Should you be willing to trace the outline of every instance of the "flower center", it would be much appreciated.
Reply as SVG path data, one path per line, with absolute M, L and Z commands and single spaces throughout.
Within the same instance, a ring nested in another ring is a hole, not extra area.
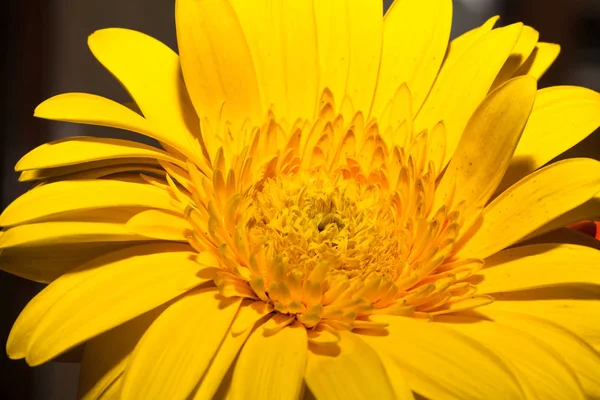
M 286 262 L 288 271 L 307 276 L 317 267 L 327 268 L 326 278 L 333 279 L 338 276 L 354 279 L 363 279 L 374 275 L 394 280 L 401 275 L 405 265 L 402 259 L 402 228 L 398 223 L 398 209 L 385 189 L 373 184 L 362 184 L 351 179 L 346 180 L 339 176 L 332 178 L 323 173 L 315 175 L 284 176 L 267 180 L 262 187 L 253 194 L 249 212 L 252 216 L 248 222 L 248 236 L 252 242 L 264 244 L 270 252 L 281 256 Z

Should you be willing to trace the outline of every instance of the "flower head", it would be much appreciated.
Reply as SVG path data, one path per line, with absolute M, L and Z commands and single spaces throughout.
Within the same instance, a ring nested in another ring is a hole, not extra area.
M 579 398 L 600 396 L 600 385 L 593 372 L 600 368 L 597 287 L 600 283 L 599 250 L 556 233 L 561 226 L 595 216 L 600 185 L 600 162 L 576 158 L 540 167 L 593 131 L 600 123 L 600 95 L 584 88 L 560 87 L 537 90 L 537 81 L 558 55 L 558 46 L 541 42 L 535 29 L 519 24 L 494 29 L 496 17 L 448 44 L 452 12 L 450 0 L 397 0 L 383 17 L 381 1 L 310 1 L 178 0 L 176 8 L 179 56 L 149 36 L 123 29 L 105 29 L 90 36 L 89 45 L 96 58 L 126 87 L 135 105 L 129 107 L 91 94 L 71 93 L 50 98 L 36 109 L 37 117 L 132 130 L 159 141 L 161 148 L 123 140 L 77 137 L 42 145 L 22 158 L 16 168 L 24 179 L 38 184 L 10 205 L 0 217 L 0 268 L 49 285 L 28 304 L 15 324 L 7 344 L 8 354 L 37 366 L 85 342 L 80 390 L 83 398 L 204 399 L 222 396 L 234 398 L 413 398 L 413 392 L 428 398 Z

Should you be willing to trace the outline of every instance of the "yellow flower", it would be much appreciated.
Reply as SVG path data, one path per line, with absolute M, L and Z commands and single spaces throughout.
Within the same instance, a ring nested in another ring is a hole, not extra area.
M 600 186 L 600 162 L 588 159 L 569 159 L 540 168 L 600 125 L 600 94 L 579 87 L 555 87 L 537 91 L 536 82 L 558 55 L 559 46 L 540 42 L 536 30 L 520 24 L 494 29 L 496 17 L 448 44 L 452 0 L 397 0 L 384 17 L 381 1 L 316 1 L 178 0 L 176 8 L 179 56 L 158 41 L 135 31 L 108 28 L 89 37 L 91 52 L 126 88 L 135 104 L 126 106 L 91 94 L 71 93 L 50 98 L 36 109 L 37 117 L 126 129 L 157 140 L 162 148 L 116 139 L 77 137 L 42 145 L 23 157 L 16 167 L 23 181 L 36 181 L 36 186 L 11 204 L 0 217 L 1 269 L 49 285 L 28 304 L 14 325 L 7 346 L 9 356 L 38 366 L 85 342 L 80 388 L 82 398 L 165 399 L 289 399 L 312 395 L 317 399 L 412 399 L 414 393 L 432 399 L 600 398 L 599 251 L 557 228 L 597 215 Z

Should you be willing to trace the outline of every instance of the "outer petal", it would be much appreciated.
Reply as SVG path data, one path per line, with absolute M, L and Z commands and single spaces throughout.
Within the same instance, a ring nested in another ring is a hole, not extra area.
M 163 310 L 163 307 L 159 307 L 90 340 L 85 346 L 78 386 L 78 397 L 82 399 L 96 399 L 108 389 L 111 385 L 121 378 L 134 347 L 146 330 Z
M 11 226 L 50 217 L 62 215 L 79 211 L 94 210 L 110 207 L 143 207 L 161 209 L 177 213 L 182 211 L 166 191 L 152 185 L 110 180 L 78 180 L 74 181 L 61 181 L 37 187 L 21 196 L 8 206 L 0 216 L 0 226 Z
M 513 77 L 513 76 L 526 61 L 535 48 L 540 34 L 534 29 L 528 26 L 524 26 L 520 37 L 511 54 L 498 74 L 492 86 L 492 90 L 501 85 Z
M 538 288 L 567 284 L 578 283 L 600 285 L 600 251 L 589 247 L 563 244 L 538 244 L 518 247 L 502 251 L 486 259 L 486 267 L 471 279 L 477 281 L 478 293 L 484 294 L 489 293 Z
M 600 126 L 600 94 L 591 90 L 579 87 L 559 86 L 539 90 L 537 95 L 533 110 L 505 177 L 498 190 L 504 189 L 578 143 L 590 134 Z
M 137 346 L 125 373 L 122 391 L 123 399 L 186 399 L 200 380 L 228 330 L 240 304 L 240 299 L 225 299 L 218 295 L 215 287 L 203 290 L 192 292 L 177 300 L 161 314 L 147 331 Z
M 473 29 L 459 36 L 450 42 L 443 63 L 443 68 L 448 68 L 462 56 L 467 49 L 468 49 L 485 35 L 491 31 L 498 20 L 500 16 L 495 16 L 490 18 L 483 24 L 479 27 Z
M 533 317 L 523 314 L 491 310 L 484 307 L 477 311 L 497 322 L 515 328 L 522 332 L 533 334 L 540 341 L 559 353 L 564 362 L 574 371 L 584 390 L 585 395 L 589 398 L 600 398 L 600 381 L 597 376 L 600 369 L 600 355 L 579 337 L 551 321 Z
M 182 147 L 176 146 L 180 150 L 186 150 L 199 134 L 199 121 L 191 105 L 181 73 L 181 69 L 178 55 L 158 40 L 136 31 L 118 28 L 99 30 L 89 37 L 88 44 L 95 57 L 122 83 L 144 115 L 153 125 L 168 133 Z
M 355 111 L 366 114 L 371 108 L 381 61 L 383 18 L 383 2 L 379 0 L 373 1 L 348 1 L 348 9 L 350 45 L 350 62 L 346 88 L 346 96 L 353 106 Z M 344 118 L 348 121 L 354 116 L 344 114 Z
M 530 175 L 505 191 L 486 207 L 483 214 L 483 223 L 474 234 L 458 252 L 458 256 L 466 258 L 485 258 L 513 244 L 553 219 L 562 214 L 571 210 L 592 198 L 600 189 L 600 162 L 589 159 L 570 159 L 555 163 Z
M 260 95 L 253 60 L 244 33 L 234 10 L 229 1 L 215 0 L 176 0 L 176 15 L 177 37 L 182 69 L 186 85 L 197 113 L 202 117 L 207 116 L 214 127 L 218 126 L 219 119 L 227 120 L 239 127 L 247 117 L 253 122 L 258 122 L 265 110 L 261 109 Z
M 125 106 L 111 100 L 95 95 L 83 93 L 68 93 L 55 96 L 45 101 L 37 107 L 34 114 L 36 117 L 54 120 L 110 127 L 132 131 L 148 136 L 176 149 L 193 160 L 199 165 L 203 165 L 203 160 L 201 150 L 197 142 L 189 140 L 189 135 L 173 135 L 168 126 L 164 127 L 151 122 Z
M 38 365 L 91 338 L 166 302 L 179 295 L 209 280 L 210 276 L 204 277 L 199 273 L 202 269 L 193 258 L 194 253 L 189 251 L 189 246 L 166 243 L 143 246 L 128 249 L 99 258 L 58 279 L 40 294 L 45 304 L 39 307 L 38 302 L 28 311 L 29 305 L 22 313 L 21 324 L 18 320 L 11 333 L 20 343 L 27 342 L 27 360 L 30 365 Z M 130 297 L 130 293 L 135 293 L 135 297 Z M 123 298 L 130 298 L 124 303 Z
M 503 28 L 497 29 L 485 35 L 473 45 L 467 49 L 457 61 L 443 67 L 430 93 L 415 120 L 415 132 L 425 129 L 430 129 L 441 120 L 445 124 L 448 134 L 447 141 L 446 162 L 450 159 L 459 141 L 465 127 L 472 114 L 487 94 L 497 74 L 500 70 L 514 47 L 522 30 L 522 24 L 516 24 Z
M 349 7 L 352 3 L 347 0 L 332 0 L 330 1 L 314 1 L 318 44 L 319 74 L 319 88 L 318 93 L 322 93 L 326 88 L 330 89 L 339 107 L 346 91 L 346 86 L 350 65 L 350 33 L 353 28 L 349 16 Z
M 521 398 L 544 399 L 584 399 L 584 394 L 575 374 L 563 360 L 557 352 L 539 341 L 533 334 L 520 331 L 511 327 L 485 320 L 473 318 L 463 318 L 449 316 L 438 320 L 448 322 L 452 329 L 469 336 L 472 340 L 481 342 L 504 360 L 514 372 L 525 393 Z
M 440 206 L 447 203 L 446 197 L 453 193 L 456 202 L 465 201 L 469 208 L 483 208 L 496 189 L 502 178 L 523 131 L 533 104 L 536 92 L 536 81 L 529 76 L 511 80 L 489 95 L 474 113 L 463 134 L 456 151 L 436 191 L 436 200 Z
M 596 288 L 590 290 L 584 285 L 554 287 L 547 289 L 527 290 L 494 294 L 496 301 L 486 306 L 486 310 L 498 310 L 516 312 L 543 318 L 563 327 L 574 333 L 596 349 L 596 351 L 600 351 L 600 327 L 597 322 L 600 318 L 600 303 L 598 299 L 598 292 Z
M 515 76 L 524 75 L 529 75 L 539 80 L 554 62 L 560 53 L 560 46 L 557 44 L 539 42 L 529 57 L 516 73 Z
M 206 372 L 203 377 L 193 398 L 195 400 L 209 400 L 213 399 L 219 388 L 226 379 L 226 376 L 238 354 L 250 334 L 263 323 L 266 316 L 272 309 L 259 302 L 255 302 L 250 304 L 243 303 L 239 309 L 231 328 L 225 337 Z M 239 325 L 243 325 L 244 329 L 239 329 Z
M 259 328 L 252 333 L 241 351 L 238 360 L 235 364 L 229 396 L 232 400 L 243 399 L 250 399 L 265 400 L 274 398 L 291 399 L 299 398 L 302 391 L 304 374 L 307 356 L 307 339 L 306 328 L 297 322 L 272 335 L 266 335 L 263 330 Z
M 33 247 L 13 247 L 0 250 L 0 269 L 11 274 L 30 280 L 43 283 L 49 283 L 84 263 L 90 260 L 112 252 L 139 245 L 141 242 L 101 242 L 79 243 L 67 243 L 61 244 L 56 242 L 46 245 Z M 27 228 L 21 232 L 26 232 Z M 45 231 L 41 234 L 49 233 Z
M 371 114 L 377 117 L 392 98 L 398 87 L 404 83 L 408 84 L 412 95 L 414 109 L 419 110 L 437 75 L 445 54 L 450 34 L 452 15 L 452 2 L 448 0 L 423 1 L 419 0 L 403 0 L 394 2 L 385 15 L 383 31 L 383 44 L 378 82 Z
M 31 151 L 18 161 L 15 167 L 15 171 L 52 168 L 68 166 L 82 163 L 126 158 L 127 159 L 136 158 L 161 160 L 185 166 L 185 163 L 176 159 L 164 151 L 147 145 L 126 140 L 88 137 L 73 137 L 44 144 Z
M 388 323 L 388 335 L 360 336 L 379 353 L 389 355 L 404 372 L 406 379 L 412 390 L 427 398 L 442 399 L 509 398 L 522 398 L 521 390 L 510 369 L 499 357 L 478 342 L 447 327 L 434 323 L 412 318 L 386 316 L 379 319 Z M 436 373 L 432 374 L 432 366 L 435 366 Z
M 311 391 L 317 399 L 365 399 L 369 398 L 380 399 L 395 399 L 394 390 L 387 375 L 383 364 L 376 351 L 363 340 L 364 336 L 360 336 L 349 332 L 340 332 L 341 339 L 338 345 L 328 345 L 312 346 L 309 354 L 306 375 L 306 381 Z

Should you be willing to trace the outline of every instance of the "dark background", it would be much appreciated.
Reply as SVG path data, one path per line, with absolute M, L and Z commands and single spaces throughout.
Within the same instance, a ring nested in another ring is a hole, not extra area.
M 62 137 L 78 135 L 115 135 L 103 128 L 47 122 L 32 118 L 34 107 L 48 97 L 59 93 L 77 91 L 99 94 L 120 101 L 127 101 L 127 96 L 119 85 L 95 60 L 87 48 L 86 37 L 95 30 L 107 27 L 124 27 L 139 30 L 157 38 L 176 49 L 173 0 L 4 0 L 0 4 L 2 53 L 4 58 L 1 67 L 2 91 L 0 127 L 0 211 L 26 189 L 27 185 L 19 184 L 12 168 L 18 159 L 29 150 L 44 142 Z M 455 0 L 453 37 L 478 25 L 494 14 L 502 15 L 501 25 L 522 21 L 540 31 L 542 41 L 559 43 L 562 47 L 561 56 L 541 82 L 542 86 L 568 84 L 585 86 L 600 91 L 600 0 Z M 75 398 L 78 365 L 74 363 L 50 363 L 41 367 L 29 368 L 24 361 L 9 361 L 3 350 L 10 328 L 20 311 L 42 286 L 37 284 L 0 272 L 0 399 L 70 400 Z M 568 156 L 586 156 L 600 159 L 600 135 L 596 134 L 568 152 Z

